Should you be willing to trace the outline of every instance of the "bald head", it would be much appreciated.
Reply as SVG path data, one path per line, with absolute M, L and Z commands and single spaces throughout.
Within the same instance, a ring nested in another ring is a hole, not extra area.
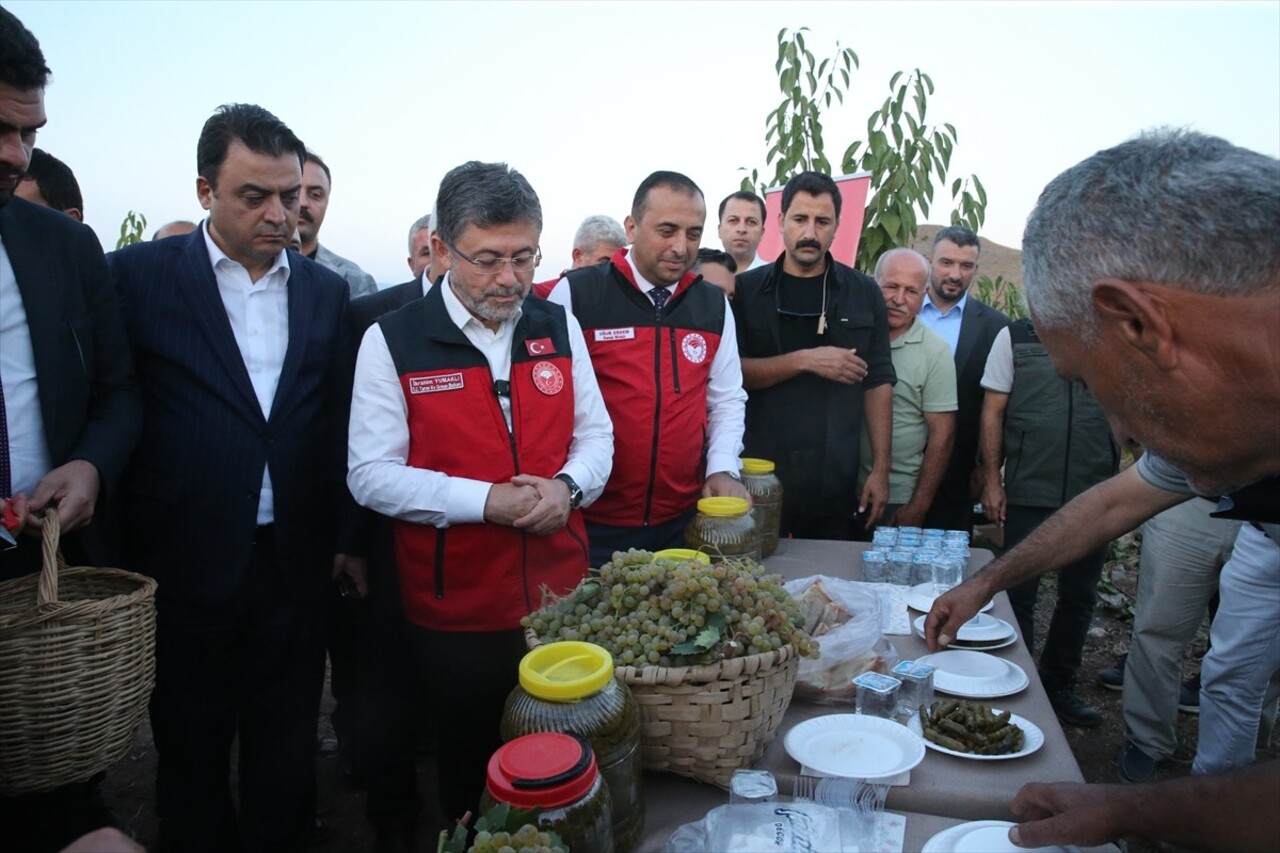
M 184 235 L 192 232 L 198 227 L 196 223 L 182 220 L 167 223 L 159 228 L 155 233 L 152 239 L 155 240 L 163 239 L 167 237 Z
M 909 329 L 921 309 L 930 274 L 930 264 L 924 256 L 911 249 L 901 248 L 888 251 L 878 259 L 875 271 L 875 278 L 885 299 L 891 340 L 895 339 Z

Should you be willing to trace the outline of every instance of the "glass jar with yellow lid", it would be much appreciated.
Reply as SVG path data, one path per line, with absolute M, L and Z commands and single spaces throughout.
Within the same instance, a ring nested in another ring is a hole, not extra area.
M 751 513 L 762 536 L 762 555 L 767 557 L 777 549 L 779 541 L 783 488 L 775 472 L 775 465 L 772 461 L 755 458 L 742 458 L 742 482 L 753 498 Z
M 727 558 L 750 557 L 758 562 L 762 560 L 761 536 L 751 515 L 747 499 L 728 497 L 710 497 L 700 499 L 697 504 L 697 513 L 685 532 L 685 543 L 689 548 L 707 553 L 714 563 Z
M 641 789 L 640 710 L 627 685 L 615 678 L 611 653 L 598 645 L 576 641 L 560 641 L 539 646 L 526 654 L 519 665 L 519 683 L 507 698 L 500 732 L 504 742 L 537 732 L 574 732 L 588 739 L 613 802 L 621 805 L 613 811 L 612 832 L 614 850 L 629 851 L 637 845 L 643 830 L 645 811 Z

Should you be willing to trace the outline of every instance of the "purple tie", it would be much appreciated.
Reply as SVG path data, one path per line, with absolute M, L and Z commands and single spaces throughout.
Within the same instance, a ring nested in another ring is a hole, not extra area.
M 672 293 L 668 288 L 659 286 L 652 289 L 649 294 L 655 305 L 656 312 L 660 314 L 666 302 Z

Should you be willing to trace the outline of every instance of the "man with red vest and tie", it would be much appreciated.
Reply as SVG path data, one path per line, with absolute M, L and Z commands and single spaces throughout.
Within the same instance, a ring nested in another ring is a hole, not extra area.
M 541 207 L 536 194 L 522 175 L 504 165 L 469 162 L 447 173 L 437 197 L 432 256 L 449 255 L 450 271 L 424 297 L 381 317 L 365 334 L 357 360 L 349 439 L 349 487 L 359 504 L 396 519 L 396 549 L 402 595 L 417 660 L 439 730 L 439 788 L 443 812 L 452 819 L 477 808 L 488 758 L 501 743 L 498 731 L 505 697 L 516 684 L 518 663 L 525 650 L 519 619 L 540 606 L 544 588 L 560 595 L 573 588 L 588 569 L 587 539 L 580 508 L 598 498 L 610 473 L 613 448 L 612 429 L 578 322 L 558 305 L 527 298 L 540 255 Z

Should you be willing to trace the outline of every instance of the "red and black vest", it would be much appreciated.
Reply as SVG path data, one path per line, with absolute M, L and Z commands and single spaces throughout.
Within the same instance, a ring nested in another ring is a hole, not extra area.
M 708 423 L 707 394 L 711 366 L 719 348 L 727 313 L 723 292 L 689 272 L 679 281 L 659 318 L 652 300 L 638 288 L 624 249 L 619 249 L 610 262 L 567 272 L 574 314 L 582 326 L 602 395 L 615 428 L 613 470 L 602 496 L 585 511 L 589 521 L 616 526 L 637 527 L 668 522 L 694 509 L 704 482 Z
M 574 393 L 570 344 L 563 307 L 539 300 L 526 300 L 513 336 L 510 381 L 512 428 L 508 431 L 487 360 L 450 319 L 438 286 L 423 298 L 378 319 L 406 397 L 409 432 L 408 465 L 497 484 L 521 473 L 550 478 L 563 468 L 573 435 Z M 580 511 L 574 510 L 565 527 L 546 538 L 505 526 L 484 523 L 458 524 L 443 528 L 400 521 L 396 523 L 397 559 L 406 618 L 415 625 L 438 631 L 490 631 L 517 628 L 520 618 L 541 605 L 543 587 L 561 595 L 573 588 L 588 569 L 586 534 Z

